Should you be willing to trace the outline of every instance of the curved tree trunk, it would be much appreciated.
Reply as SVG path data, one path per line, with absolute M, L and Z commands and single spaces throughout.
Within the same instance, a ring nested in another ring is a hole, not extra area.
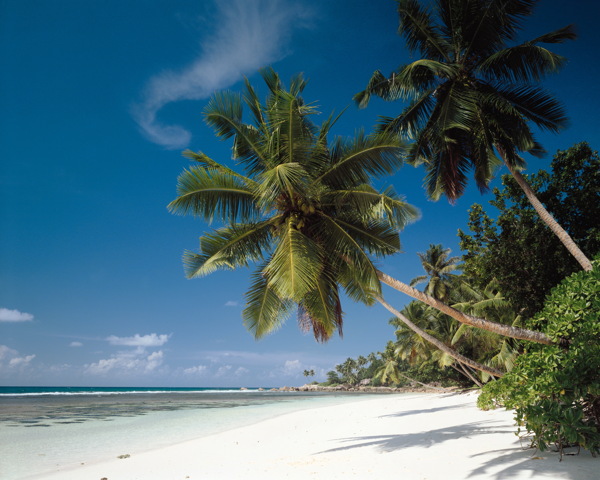
M 396 374 L 407 379 L 412 382 L 414 382 L 423 386 L 424 387 L 440 391 L 447 392 L 449 391 L 449 389 L 432 386 L 418 381 L 411 378 L 404 374 L 400 372 L 396 372 Z
M 378 270 L 377 272 L 379 280 L 383 283 L 424 303 L 450 316 L 460 322 L 478 328 L 490 331 L 506 337 L 525 340 L 543 344 L 552 345 L 552 340 L 543 333 L 517 327 L 491 322 L 485 319 L 466 314 L 406 284 L 397 280 Z
M 501 155 L 505 164 L 514 178 L 525 194 L 527 198 L 536 211 L 543 222 L 547 225 L 563 244 L 578 262 L 585 271 L 591 271 L 593 267 L 590 260 L 586 256 L 580 249 L 570 236 L 552 216 L 538 199 L 528 183 L 518 170 L 513 167 L 507 162 L 503 151 L 499 149 Z
M 459 364 L 461 368 L 459 371 L 458 367 L 453 367 L 462 374 L 466 376 L 475 384 L 479 387 L 483 387 L 483 384 L 478 381 L 465 366 L 464 364 L 460 363 Z
M 395 309 L 381 298 L 376 299 L 389 311 L 403 322 L 406 326 L 412 330 L 418 335 L 459 362 L 467 365 L 477 370 L 483 371 L 489 374 L 498 377 L 503 377 L 503 372 L 494 368 L 476 362 L 460 354 L 439 340 L 421 329 L 400 312 Z

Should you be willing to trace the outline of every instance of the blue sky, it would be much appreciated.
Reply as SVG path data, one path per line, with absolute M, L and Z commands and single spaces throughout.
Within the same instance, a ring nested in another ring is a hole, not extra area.
M 318 104 L 324 116 L 350 106 L 336 127 L 336 134 L 350 136 L 359 128 L 370 130 L 379 115 L 393 115 L 402 105 L 374 100 L 366 110 L 357 110 L 351 101 L 377 68 L 387 73 L 409 60 L 401 38 L 395 34 L 398 21 L 393 0 L 209 0 L 89 0 L 0 0 L 0 111 L 0 385 L 272 386 L 303 384 L 303 369 L 315 369 L 319 378 L 346 358 L 381 350 L 393 336 L 387 311 L 345 302 L 345 338 L 318 345 L 311 335 L 302 335 L 292 318 L 282 329 L 257 343 L 241 324 L 242 298 L 248 284 L 248 271 L 220 272 L 198 280 L 185 280 L 180 256 L 185 249 L 197 249 L 197 238 L 210 227 L 196 219 L 168 214 L 166 206 L 174 197 L 177 176 L 189 163 L 180 155 L 183 149 L 201 150 L 219 161 L 229 159 L 230 145 L 217 140 L 201 118 L 201 112 L 212 91 L 224 89 L 240 90 L 243 75 L 259 86 L 258 68 L 271 64 L 285 80 L 300 71 L 311 80 L 303 97 Z M 565 103 L 572 125 L 558 136 L 538 135 L 550 154 L 585 139 L 599 149 L 597 115 L 600 110 L 598 6 L 594 0 L 565 1 L 545 0 L 528 23 L 523 37 L 530 38 L 572 22 L 578 25 L 579 40 L 555 48 L 570 59 L 563 71 L 545 84 Z M 471 187 L 456 205 L 428 201 L 421 186 L 423 171 L 407 166 L 388 182 L 422 211 L 422 219 L 402 232 L 403 253 L 379 263 L 384 271 L 406 282 L 422 273 L 416 253 L 425 251 L 430 243 L 442 243 L 458 254 L 457 228 L 464 228 L 470 204 L 489 200 Z M 386 299 L 400 309 L 409 299 L 386 289 Z M 531 160 L 529 172 L 545 167 L 549 161 Z

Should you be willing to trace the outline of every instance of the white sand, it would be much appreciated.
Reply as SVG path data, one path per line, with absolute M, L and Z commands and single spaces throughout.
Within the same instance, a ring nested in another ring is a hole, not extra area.
M 600 458 L 592 458 L 588 451 L 576 456 L 565 456 L 561 463 L 557 453 L 523 450 L 516 435 L 511 413 L 503 410 L 484 412 L 475 407 L 475 394 L 463 395 L 388 395 L 341 405 L 311 409 L 288 414 L 249 426 L 152 451 L 135 454 L 123 459 L 114 458 L 98 463 L 81 465 L 34 478 L 69 480 L 164 480 L 307 479 L 380 479 L 395 478 L 404 480 L 519 479 L 552 479 L 595 480 L 600 478 Z M 127 453 L 127 445 L 122 445 L 123 454 Z

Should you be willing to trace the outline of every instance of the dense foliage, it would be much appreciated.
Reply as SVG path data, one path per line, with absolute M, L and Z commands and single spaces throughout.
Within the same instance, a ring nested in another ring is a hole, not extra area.
M 532 345 L 527 352 L 519 357 L 513 370 L 499 380 L 485 385 L 478 401 L 480 407 L 486 409 L 501 405 L 516 410 L 516 421 L 529 434 L 533 434 L 532 445 L 544 450 L 554 443 L 560 451 L 566 446 L 575 444 L 596 452 L 600 452 L 600 324 L 599 320 L 600 304 L 600 259 L 596 258 L 594 271 L 588 272 L 579 272 L 569 277 L 553 290 L 544 307 L 531 322 L 537 325 L 544 325 L 548 335 L 561 344 L 552 346 Z
M 478 203 L 471 207 L 469 221 L 469 233 L 459 231 L 461 249 L 467 252 L 464 256 L 463 270 L 475 285 L 482 287 L 495 278 L 500 289 L 509 301 L 526 316 L 531 316 L 542 308 L 545 297 L 563 278 L 580 269 L 577 262 L 540 220 L 523 193 L 511 176 L 502 176 L 503 187 L 494 189 L 494 199 L 489 202 L 499 213 L 494 220 Z M 565 228 L 586 254 L 591 257 L 600 252 L 600 157 L 584 142 L 556 154 L 551 165 L 551 172 L 541 170 L 536 174 L 529 175 L 529 180 L 538 197 L 561 225 Z
M 335 370 L 327 372 L 327 384 L 343 384 L 356 385 L 365 380 L 372 380 L 375 376 L 376 370 L 384 363 L 378 354 L 372 353 L 366 357 L 360 356 L 355 359 L 351 358 L 347 358 L 344 362 L 335 366 Z
M 335 366 L 335 370 L 327 371 L 327 380 L 323 385 L 334 385 L 343 384 L 356 386 L 362 383 L 372 386 L 384 386 L 403 387 L 409 385 L 437 383 L 446 386 L 454 385 L 469 386 L 457 371 L 441 366 L 434 359 L 423 359 L 421 363 L 412 364 L 396 355 L 396 343 L 389 341 L 383 352 L 371 353 L 366 356 L 360 356 L 355 359 L 349 358 L 342 363 Z
M 389 101 L 406 99 L 409 103 L 396 118 L 382 118 L 381 129 L 396 131 L 414 140 L 409 149 L 409 161 L 424 165 L 426 170 L 425 187 L 431 197 L 437 199 L 443 194 L 453 201 L 463 194 L 471 171 L 479 188 L 485 191 L 501 159 L 510 166 L 523 167 L 525 162 L 518 154 L 523 151 L 539 157 L 544 152 L 531 130 L 534 125 L 546 131 L 557 132 L 566 124 L 566 116 L 561 104 L 538 84 L 541 79 L 560 70 L 566 59 L 553 52 L 544 44 L 558 44 L 575 38 L 574 28 L 570 25 L 516 45 L 510 45 L 519 39 L 524 20 L 532 14 L 536 2 L 519 0 L 498 1 L 480 0 L 436 0 L 429 2 L 410 0 L 398 0 L 399 25 L 398 32 L 405 40 L 408 52 L 421 58 L 401 66 L 388 77 L 376 70 L 365 89 L 354 97 L 359 106 L 366 106 L 373 94 Z

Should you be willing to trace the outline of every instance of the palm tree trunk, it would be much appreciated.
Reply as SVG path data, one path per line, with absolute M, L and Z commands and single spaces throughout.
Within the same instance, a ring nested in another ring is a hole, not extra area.
M 465 366 L 464 364 L 460 363 L 459 364 L 462 370 L 460 370 L 456 367 L 453 366 L 455 369 L 464 375 L 468 378 L 480 388 L 484 385 L 478 381 Z
M 400 372 L 396 372 L 396 374 L 412 382 L 414 382 L 423 386 L 424 387 L 440 391 L 448 392 L 449 390 L 445 388 L 442 388 L 433 386 L 417 381 Z
M 487 366 L 474 361 L 460 354 L 439 340 L 421 329 L 407 318 L 402 313 L 395 309 L 381 298 L 376 299 L 389 311 L 403 322 L 406 326 L 412 330 L 418 335 L 435 346 L 435 347 L 444 352 L 459 362 L 468 365 L 477 370 L 483 371 L 491 375 L 498 377 L 502 377 L 503 373 L 499 370 Z
M 397 280 L 378 270 L 377 272 L 379 280 L 383 283 L 422 302 L 435 308 L 462 323 L 493 332 L 503 336 L 530 341 L 543 344 L 552 345 L 554 342 L 547 336 L 544 333 L 497 323 L 489 321 L 483 318 L 466 314 L 406 284 Z
M 527 198 L 534 208 L 543 222 L 548 226 L 578 262 L 585 271 L 591 271 L 593 267 L 591 262 L 587 257 L 580 249 L 570 236 L 552 216 L 538 199 L 526 180 L 521 173 L 508 163 L 503 150 L 497 148 L 504 162 L 512 175 L 525 194 Z

